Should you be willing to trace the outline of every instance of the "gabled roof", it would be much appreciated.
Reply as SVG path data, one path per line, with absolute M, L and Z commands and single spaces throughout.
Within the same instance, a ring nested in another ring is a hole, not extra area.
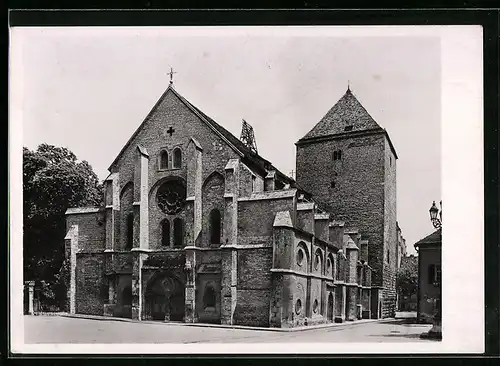
M 346 132 L 352 132 L 377 129 L 382 129 L 370 115 L 354 95 L 349 88 L 340 99 L 312 129 L 302 139 L 314 138 L 318 137 L 338 134 L 342 134 Z
M 442 230 L 440 227 L 439 229 L 435 231 L 431 234 L 420 240 L 416 243 L 414 245 L 415 248 L 426 246 L 430 246 L 439 245 L 442 243 Z
M 170 84 L 169 86 L 159 99 L 147 116 L 122 149 L 109 168 L 110 171 L 132 141 L 142 128 L 145 123 L 151 116 L 165 98 L 169 90 L 177 97 L 210 128 L 224 140 L 242 157 L 243 162 L 262 172 L 262 174 L 266 174 L 267 170 L 275 170 L 281 180 L 289 184 L 295 183 L 293 179 L 283 174 L 268 161 L 252 151 L 241 141 L 231 133 L 224 128 L 178 93 Z

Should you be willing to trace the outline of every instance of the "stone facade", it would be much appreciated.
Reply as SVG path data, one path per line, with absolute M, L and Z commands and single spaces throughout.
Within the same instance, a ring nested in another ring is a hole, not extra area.
M 299 142 L 297 154 L 297 184 L 202 112 L 170 86 L 110 166 L 110 174 L 105 183 L 105 208 L 74 208 L 67 211 L 66 253 L 69 277 L 68 290 L 68 308 L 70 312 L 167 321 L 200 322 L 275 327 L 293 327 L 390 315 L 396 260 L 396 155 L 385 132 L 379 131 L 329 140 Z M 335 149 L 342 149 L 342 158 L 332 164 L 328 158 Z M 361 115 L 362 123 L 371 126 L 371 122 Z M 337 179 L 338 185 L 330 187 L 331 179 Z

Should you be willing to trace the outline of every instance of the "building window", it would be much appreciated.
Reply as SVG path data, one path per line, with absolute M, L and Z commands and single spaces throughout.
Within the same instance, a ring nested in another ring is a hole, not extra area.
M 299 299 L 297 299 L 295 306 L 295 312 L 298 316 L 301 312 L 302 306 L 301 300 Z
M 181 218 L 175 218 L 174 221 L 174 246 L 177 247 L 181 247 L 183 243 L 183 222 Z
M 176 180 L 171 180 L 163 184 L 158 188 L 157 195 L 157 202 L 160 209 L 165 213 L 171 215 L 179 213 L 183 208 L 185 204 L 186 196 L 186 190 L 183 184 Z
M 331 181 L 331 188 L 335 188 L 336 187 L 336 183 L 333 179 L 333 181 Z
M 313 311 L 316 315 L 318 313 L 319 309 L 319 303 L 317 299 L 315 299 L 313 305 Z
M 219 210 L 217 209 L 213 209 L 210 213 L 210 231 L 211 243 L 214 244 L 220 244 L 221 242 L 221 214 Z
M 168 219 L 164 219 L 162 222 L 161 228 L 162 232 L 162 246 L 166 247 L 170 246 L 170 223 Z
M 390 252 L 388 248 L 387 251 L 387 257 L 386 255 L 387 264 L 390 264 Z
M 176 168 L 181 168 L 182 162 L 182 153 L 180 148 L 176 148 L 173 152 L 173 167 Z
M 168 169 L 168 154 L 166 151 L 162 151 L 160 154 L 160 169 L 163 170 Z
M 215 308 L 216 304 L 216 294 L 214 289 L 213 286 L 209 285 L 205 288 L 204 296 L 203 294 L 203 300 L 204 308 Z
M 439 284 L 441 281 L 441 266 L 439 265 L 430 264 L 428 268 L 429 273 L 428 274 L 428 283 L 431 284 Z
M 129 213 L 127 216 L 127 224 L 126 222 L 127 228 L 127 234 L 126 249 L 132 249 L 133 245 L 133 222 L 134 220 L 133 213 Z
M 344 130 L 347 131 L 352 131 L 353 127 L 353 125 L 347 125 L 349 126 L 345 126 Z
M 335 152 L 334 150 L 333 156 L 333 160 L 340 160 L 341 158 L 342 153 L 341 150 L 336 150 Z
M 299 266 L 302 266 L 304 262 L 305 254 L 304 256 L 304 251 L 300 248 L 299 248 L 296 255 L 296 261 Z
M 321 266 L 322 258 L 321 251 L 318 249 L 315 254 L 314 267 L 315 270 L 317 271 L 321 271 Z

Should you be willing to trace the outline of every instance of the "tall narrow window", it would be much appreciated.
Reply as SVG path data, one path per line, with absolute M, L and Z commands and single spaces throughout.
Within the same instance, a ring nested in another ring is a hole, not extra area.
M 333 156 L 333 160 L 337 160 L 338 156 L 337 151 L 334 151 Z
M 128 249 L 132 249 L 133 245 L 133 222 L 134 218 L 132 213 L 129 213 L 127 216 L 127 235 L 126 248 Z
M 182 162 L 182 153 L 180 149 L 178 148 L 176 148 L 173 153 L 173 167 L 176 168 L 181 168 Z
M 160 154 L 160 169 L 168 169 L 168 154 L 166 151 L 162 151 Z
M 341 157 L 341 153 L 342 153 L 340 149 L 338 152 L 338 158 L 340 161 Z
M 181 247 L 183 243 L 183 223 L 182 219 L 178 218 L 177 218 L 175 219 L 174 220 L 174 246 L 177 247 Z
M 170 246 L 170 223 L 168 219 L 164 219 L 162 222 L 161 228 L 162 232 L 162 246 L 166 247 Z
M 211 243 L 214 244 L 220 244 L 221 242 L 221 214 L 219 210 L 217 209 L 213 209 L 210 213 L 210 231 Z

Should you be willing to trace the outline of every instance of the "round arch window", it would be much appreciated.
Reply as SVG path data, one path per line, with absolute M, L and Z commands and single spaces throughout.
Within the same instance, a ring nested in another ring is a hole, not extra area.
M 179 213 L 184 207 L 186 198 L 186 190 L 183 184 L 178 181 L 175 180 L 166 182 L 159 187 L 157 193 L 157 201 L 158 205 L 162 212 L 166 213 L 171 215 Z
M 301 300 L 299 299 L 297 299 L 295 306 L 295 311 L 298 316 L 301 312 L 302 306 Z
M 298 265 L 301 266 L 304 264 L 304 260 L 305 256 L 304 251 L 300 248 L 299 248 L 296 255 L 296 260 Z
M 316 298 L 313 304 L 313 311 L 314 313 L 318 313 L 319 308 L 319 304 L 317 299 Z

